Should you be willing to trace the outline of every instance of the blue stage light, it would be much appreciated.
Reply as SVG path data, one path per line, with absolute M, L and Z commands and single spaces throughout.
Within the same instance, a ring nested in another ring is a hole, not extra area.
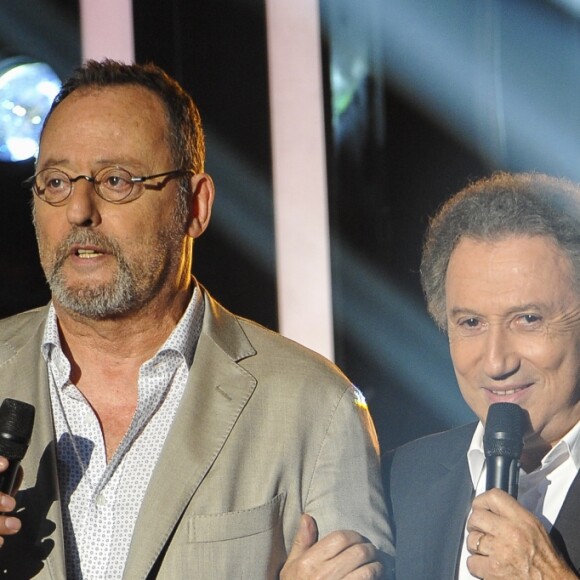
M 16 58 L 11 58 L 0 62 L 0 161 L 21 161 L 36 156 L 42 123 L 61 85 L 60 79 L 48 64 L 38 62 L 34 62 Z

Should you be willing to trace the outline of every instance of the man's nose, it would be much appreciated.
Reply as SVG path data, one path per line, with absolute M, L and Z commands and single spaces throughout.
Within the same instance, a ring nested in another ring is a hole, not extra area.
M 101 217 L 99 209 L 101 200 L 96 193 L 93 182 L 84 176 L 79 176 L 72 184 L 72 191 L 66 205 L 68 221 L 73 225 L 81 227 L 95 227 L 101 223 Z
M 489 328 L 486 336 L 484 360 L 484 371 L 488 377 L 499 380 L 510 376 L 518 370 L 520 366 L 520 357 L 517 351 L 517 342 L 510 329 L 500 324 L 492 324 Z

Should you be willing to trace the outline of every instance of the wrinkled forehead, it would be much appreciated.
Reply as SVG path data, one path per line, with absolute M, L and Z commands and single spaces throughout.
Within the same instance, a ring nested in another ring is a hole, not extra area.
M 475 288 L 487 276 L 491 288 L 495 284 L 499 285 L 500 275 L 513 275 L 513 280 L 520 280 L 516 285 L 526 286 L 534 279 L 544 279 L 545 288 L 554 293 L 565 291 L 568 295 L 575 294 L 580 300 L 580 287 L 574 258 L 553 236 L 543 235 L 505 234 L 500 236 L 490 237 L 464 236 L 460 238 L 452 251 L 447 265 L 445 281 L 446 293 L 449 289 L 449 285 L 458 279 L 468 279 Z

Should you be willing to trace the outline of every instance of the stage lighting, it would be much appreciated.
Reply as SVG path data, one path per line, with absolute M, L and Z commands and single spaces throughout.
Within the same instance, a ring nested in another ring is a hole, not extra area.
M 11 58 L 0 61 L 0 161 L 23 161 L 36 155 L 42 124 L 60 87 L 61 83 L 59 78 L 49 65 L 20 58 Z

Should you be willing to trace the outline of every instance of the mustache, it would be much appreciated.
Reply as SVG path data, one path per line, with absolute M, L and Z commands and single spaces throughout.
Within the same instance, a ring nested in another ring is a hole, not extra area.
M 118 259 L 123 255 L 119 245 L 115 240 L 97 232 L 85 229 L 73 228 L 64 240 L 60 242 L 56 249 L 53 269 L 53 273 L 60 269 L 70 254 L 73 246 L 78 245 L 91 245 L 96 246 L 108 253 L 112 254 Z

